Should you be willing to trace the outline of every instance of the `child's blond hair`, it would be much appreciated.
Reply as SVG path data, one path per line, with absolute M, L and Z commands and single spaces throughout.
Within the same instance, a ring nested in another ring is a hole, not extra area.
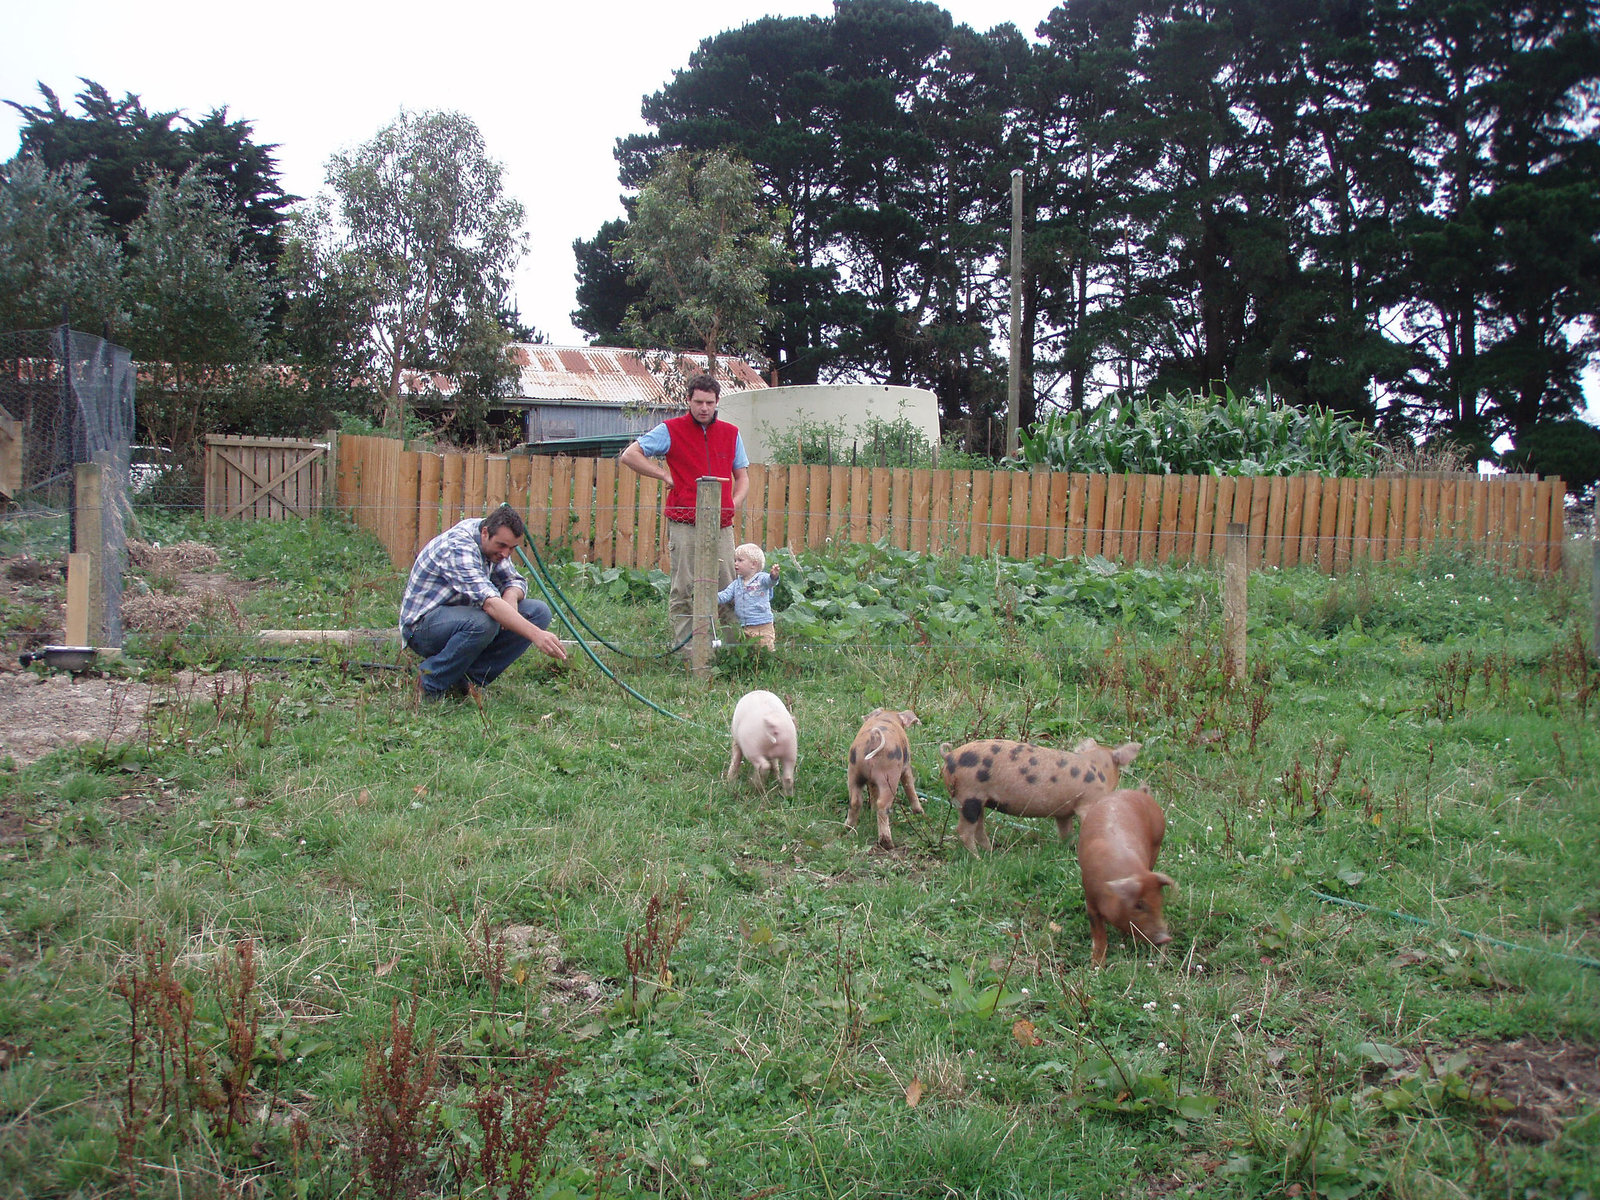
M 735 547 L 735 554 L 743 556 L 754 563 L 758 571 L 764 569 L 765 561 L 765 555 L 763 550 L 759 545 L 752 543 L 745 543 Z

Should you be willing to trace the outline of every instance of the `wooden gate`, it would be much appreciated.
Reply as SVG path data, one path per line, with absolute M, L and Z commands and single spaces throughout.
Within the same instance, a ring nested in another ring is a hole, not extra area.
M 206 456 L 204 510 L 207 519 L 280 520 L 311 517 L 321 508 L 330 457 L 330 443 L 295 439 L 208 435 Z

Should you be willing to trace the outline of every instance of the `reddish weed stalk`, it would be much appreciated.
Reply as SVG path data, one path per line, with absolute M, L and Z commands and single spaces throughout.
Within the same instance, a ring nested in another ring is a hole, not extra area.
M 374 1041 L 368 1044 L 358 1103 L 358 1150 L 365 1174 L 375 1194 L 383 1200 L 401 1200 L 424 1190 L 437 1140 L 439 1114 L 432 1104 L 440 1061 L 432 1034 L 419 1050 L 414 1035 L 419 998 L 413 995 L 409 1017 L 403 1024 L 399 1019 L 399 998 L 392 1000 L 388 1045 Z
M 655 988 L 668 985 L 670 978 L 668 964 L 672 953 L 682 938 L 691 920 L 686 897 L 681 887 L 671 896 L 670 910 L 659 892 L 653 893 L 647 904 L 643 929 L 636 933 L 624 934 L 623 947 L 630 983 L 630 1000 L 636 1011 L 640 1003 L 640 984 L 643 979 L 647 986 L 646 1000 Z
M 486 1088 L 466 1105 L 475 1113 L 484 1138 L 478 1152 L 479 1168 L 489 1194 L 507 1200 L 527 1200 L 543 1176 L 539 1166 L 548 1139 L 566 1112 L 564 1103 L 553 1112 L 550 1108 L 552 1094 L 567 1069 L 559 1057 L 547 1065 L 526 1093 L 518 1094 L 505 1090 L 497 1073 Z

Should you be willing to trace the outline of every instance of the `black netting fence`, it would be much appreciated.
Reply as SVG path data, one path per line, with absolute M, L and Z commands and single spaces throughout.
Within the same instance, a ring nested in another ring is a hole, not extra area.
M 19 423 L 22 445 L 21 484 L 5 517 L 8 523 L 65 524 L 65 550 L 88 550 L 100 555 L 98 576 L 102 591 L 93 609 L 103 612 L 104 628 L 94 632 L 107 645 L 121 645 L 121 591 L 126 558 L 130 452 L 134 426 L 135 370 L 129 351 L 100 337 L 62 327 L 0 334 L 0 407 Z M 78 503 L 78 465 L 97 464 L 101 469 L 100 504 L 89 514 Z

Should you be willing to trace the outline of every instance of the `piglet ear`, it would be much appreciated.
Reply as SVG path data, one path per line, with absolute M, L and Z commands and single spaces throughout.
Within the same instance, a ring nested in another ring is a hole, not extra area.
M 914 711 L 908 709 L 900 711 L 898 715 L 903 726 L 907 728 L 921 723 L 920 719 Z
M 1114 762 L 1120 767 L 1124 767 L 1132 763 L 1142 749 L 1142 743 L 1134 742 L 1128 742 L 1117 747 L 1112 753 Z
M 1164 873 L 1156 872 L 1152 876 L 1162 888 L 1173 888 L 1176 895 L 1177 882 Z
M 1140 900 L 1141 890 L 1139 879 L 1133 876 L 1108 881 L 1105 886 L 1109 890 L 1127 903 L 1132 904 Z

